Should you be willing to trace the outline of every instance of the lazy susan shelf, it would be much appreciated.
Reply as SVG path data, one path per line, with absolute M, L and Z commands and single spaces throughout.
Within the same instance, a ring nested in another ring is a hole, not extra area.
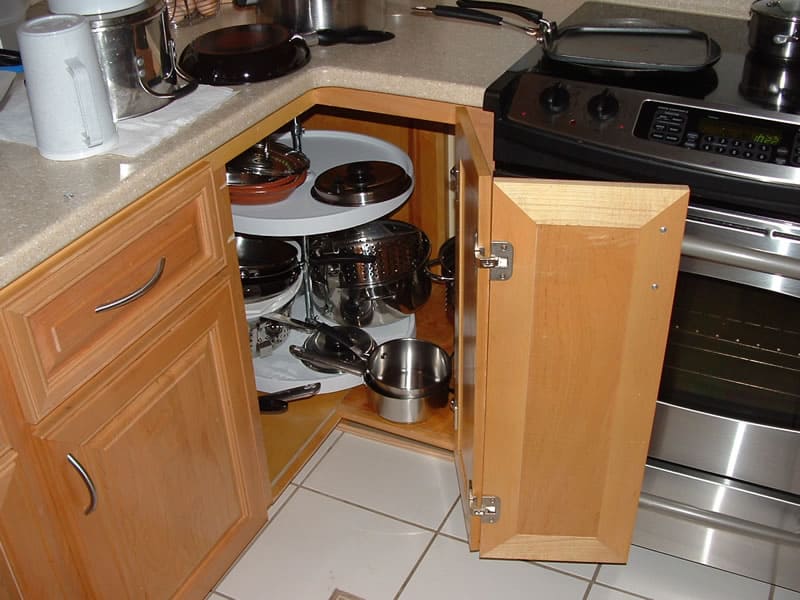
M 312 197 L 311 192 L 316 177 L 330 168 L 351 162 L 376 160 L 389 162 L 402 166 L 414 182 L 413 165 L 408 155 L 399 148 L 382 140 L 369 136 L 347 132 L 309 130 L 302 134 L 302 150 L 309 157 L 310 165 L 306 181 L 287 198 L 274 204 L 254 205 L 232 205 L 234 227 L 237 232 L 255 235 L 285 237 L 316 235 L 355 227 L 385 216 L 400 207 L 411 196 L 413 185 L 404 193 L 385 201 L 354 207 L 343 207 L 320 202 Z M 291 137 L 285 134 L 277 140 L 291 146 Z

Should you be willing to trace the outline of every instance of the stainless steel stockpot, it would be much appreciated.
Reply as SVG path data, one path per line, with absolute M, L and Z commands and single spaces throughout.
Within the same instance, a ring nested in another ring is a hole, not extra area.
M 800 0 L 755 0 L 750 9 L 749 34 L 748 38 L 750 46 L 754 51 L 763 56 L 785 60 L 794 60 L 800 58 Z
M 431 251 L 430 242 L 426 234 L 411 224 L 393 220 L 377 220 L 355 228 L 310 238 L 308 259 L 313 301 L 320 311 L 342 325 L 368 326 L 392 323 L 414 312 L 429 299 L 431 291 L 431 281 L 425 270 Z
M 134 7 L 114 12 L 101 13 L 89 16 L 93 36 L 109 94 L 113 117 L 117 121 L 151 112 L 196 89 L 198 81 L 182 73 L 178 67 L 175 45 L 170 33 L 168 18 L 163 0 L 145 0 Z
M 346 31 L 351 30 L 383 30 L 385 22 L 385 0 L 259 0 L 259 10 L 268 18 L 292 31 L 302 34 L 308 34 L 322 30 Z

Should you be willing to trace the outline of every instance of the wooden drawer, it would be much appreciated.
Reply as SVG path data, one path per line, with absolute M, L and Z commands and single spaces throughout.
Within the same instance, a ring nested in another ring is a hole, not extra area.
M 225 266 L 226 252 L 219 211 L 228 209 L 219 206 L 210 167 L 203 165 L 189 170 L 152 192 L 74 243 L 13 285 L 14 292 L 2 303 L 2 326 L 6 333 L 0 343 L 8 354 L 19 393 L 24 416 L 30 422 L 36 423 L 71 393 L 111 361 L 159 319 Z M 149 281 L 150 287 L 138 297 L 118 306 L 113 303 L 145 288 Z

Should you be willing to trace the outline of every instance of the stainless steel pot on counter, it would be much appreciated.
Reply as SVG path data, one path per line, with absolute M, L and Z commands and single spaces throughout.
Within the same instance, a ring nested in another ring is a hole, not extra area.
M 73 2 L 51 3 L 50 10 L 80 10 L 89 20 L 103 75 L 108 88 L 113 118 L 117 121 L 151 112 L 158 109 L 196 89 L 198 82 L 182 73 L 178 67 L 174 41 L 171 37 L 167 12 L 163 0 L 145 0 L 130 7 L 130 1 L 119 0 L 106 4 L 112 8 L 111 12 L 97 12 L 100 7 L 96 2 L 77 3 Z
M 749 27 L 749 43 L 751 48 L 762 56 L 786 60 L 794 60 L 800 58 L 800 0 L 757 0 L 751 5 Z
M 305 35 L 321 30 L 347 31 L 352 30 L 383 30 L 385 22 L 385 0 L 259 0 L 259 10 L 266 17 L 292 31 Z

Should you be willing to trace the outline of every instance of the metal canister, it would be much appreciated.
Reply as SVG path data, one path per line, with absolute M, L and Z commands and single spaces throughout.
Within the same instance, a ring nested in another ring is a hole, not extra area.
M 175 43 L 170 33 L 169 21 L 163 0 L 147 0 L 135 6 L 123 10 L 95 14 L 88 16 L 110 99 L 113 117 L 117 121 L 151 112 L 158 109 L 196 89 L 198 81 L 180 72 L 176 55 Z

